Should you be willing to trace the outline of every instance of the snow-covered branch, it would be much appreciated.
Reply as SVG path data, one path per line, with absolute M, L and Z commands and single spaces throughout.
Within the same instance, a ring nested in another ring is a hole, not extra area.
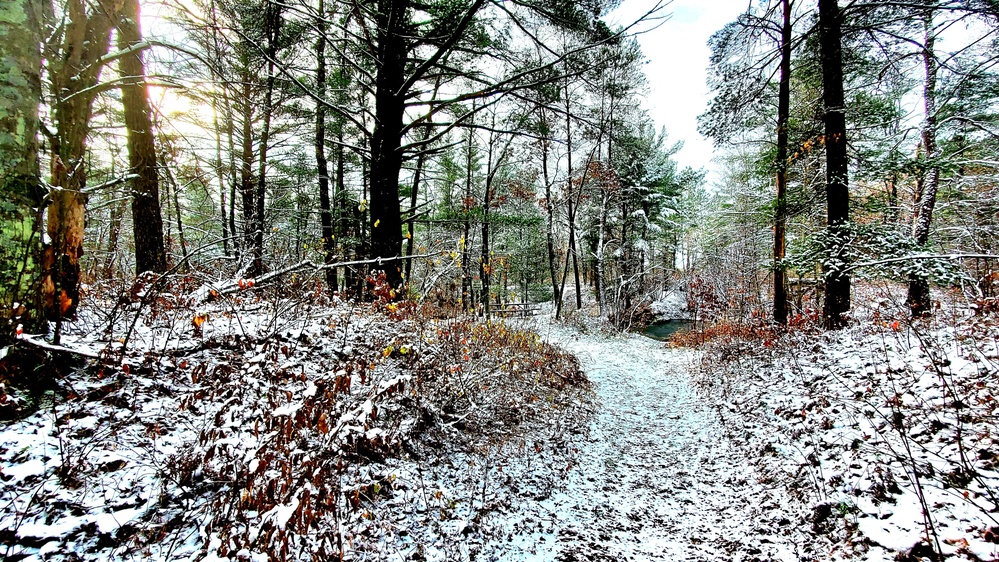
M 862 268 L 902 262 L 928 260 L 950 260 L 973 259 L 999 259 L 999 255 L 985 254 L 963 254 L 959 253 L 945 254 L 927 254 L 916 254 L 892 258 L 888 258 L 856 263 L 851 265 L 842 271 L 847 272 Z

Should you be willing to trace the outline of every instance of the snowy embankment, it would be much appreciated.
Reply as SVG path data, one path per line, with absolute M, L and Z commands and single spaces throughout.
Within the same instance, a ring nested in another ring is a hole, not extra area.
M 996 320 L 958 313 L 912 323 L 887 317 L 887 310 L 879 310 L 844 332 L 793 333 L 774 340 L 716 342 L 706 347 L 700 370 L 700 385 L 716 405 L 732 439 L 770 483 L 784 485 L 800 504 L 810 507 L 809 526 L 830 549 L 818 559 L 933 560 L 938 552 L 950 560 L 999 560 L 997 425 L 995 392 L 999 378 Z
M 500 324 L 433 316 L 433 311 L 385 302 L 366 304 L 328 302 L 313 295 L 259 300 L 252 291 L 193 309 L 166 293 L 148 308 L 130 306 L 95 309 L 64 336 L 64 343 L 93 351 L 130 342 L 129 350 L 110 366 L 85 365 L 51 383 L 58 389 L 40 396 L 42 406 L 22 420 L 4 423 L 0 436 L 0 552 L 6 560 L 323 560 L 434 559 L 471 558 L 491 537 L 482 521 L 490 513 L 511 509 L 519 501 L 508 493 L 507 465 L 543 490 L 560 478 L 571 454 L 569 441 L 586 416 L 590 396 L 575 359 L 540 341 L 536 335 Z M 8 404 L 27 403 L 5 392 Z M 49 361 L 66 362 L 64 353 Z

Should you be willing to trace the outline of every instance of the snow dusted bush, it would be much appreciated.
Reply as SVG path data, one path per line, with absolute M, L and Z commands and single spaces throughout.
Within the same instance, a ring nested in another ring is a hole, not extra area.
M 63 344 L 113 363 L 84 368 L 62 379 L 47 408 L 7 427 L 0 437 L 3 472 L 0 530 L 9 546 L 5 555 L 105 560 L 137 551 L 145 559 L 337 559 L 451 544 L 468 526 L 441 526 L 446 520 L 472 521 L 499 504 L 505 480 L 488 475 L 506 457 L 560 455 L 568 449 L 553 429 L 581 424 L 589 390 L 575 358 L 541 341 L 534 333 L 469 318 L 436 319 L 434 311 L 385 295 L 371 303 L 333 300 L 304 282 L 295 288 L 269 289 L 248 284 L 195 302 L 160 287 L 141 286 L 138 293 L 83 309 L 85 331 L 66 330 Z M 457 453 L 483 472 L 449 464 Z M 544 462 L 564 468 L 566 460 Z

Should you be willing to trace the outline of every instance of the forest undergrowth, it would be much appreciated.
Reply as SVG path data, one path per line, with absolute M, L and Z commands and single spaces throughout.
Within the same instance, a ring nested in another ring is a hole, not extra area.
M 522 487 L 552 488 L 572 465 L 574 442 L 592 409 L 591 392 L 575 358 L 514 325 L 395 300 L 381 279 L 370 279 L 376 302 L 357 302 L 331 297 L 311 282 L 296 280 L 286 288 L 256 287 L 244 281 L 234 293 L 195 289 L 182 277 L 164 285 L 139 283 L 127 288 L 91 287 L 78 321 L 63 327 L 61 347 L 27 337 L 4 358 L 2 405 L 9 420 L 0 432 L 0 531 L 4 560 L 158 559 L 331 560 L 469 558 L 491 533 L 486 514 L 510 508 L 516 495 L 503 492 L 515 480 Z
M 903 303 L 904 287 L 861 285 L 850 328 L 826 333 L 808 316 L 799 316 L 785 332 L 763 323 L 722 323 L 675 337 L 675 344 L 696 345 L 703 350 L 695 375 L 698 385 L 715 406 L 733 442 L 740 446 L 767 484 L 779 486 L 806 507 L 812 532 L 826 543 L 829 559 L 902 560 L 998 560 L 999 552 L 999 468 L 997 464 L 999 361 L 999 322 L 994 313 L 953 293 L 945 294 L 932 317 L 911 319 Z

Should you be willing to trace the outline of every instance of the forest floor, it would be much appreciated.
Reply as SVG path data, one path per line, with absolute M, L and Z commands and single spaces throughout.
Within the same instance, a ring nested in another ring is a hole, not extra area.
M 371 304 L 330 301 L 317 294 L 262 294 L 253 288 L 212 300 L 204 291 L 182 299 L 169 293 L 92 307 L 64 336 L 64 345 L 104 360 L 75 362 L 58 349 L 41 352 L 60 373 L 37 372 L 30 392 L 17 389 L 7 370 L 2 405 L 17 418 L 0 426 L 0 534 L 4 560 L 328 560 L 479 560 L 932 560 L 934 550 L 953 560 L 997 560 L 996 400 L 999 342 L 995 321 L 965 312 L 901 324 L 883 301 L 859 311 L 851 329 L 831 334 L 804 327 L 781 335 L 761 326 L 720 328 L 700 337 L 697 350 L 673 348 L 635 334 L 607 335 L 583 319 L 567 325 L 547 320 L 483 323 L 383 301 Z M 38 357 L 20 358 L 22 368 Z
M 508 544 L 498 546 L 499 560 L 558 560 L 563 561 L 612 560 L 800 560 L 798 554 L 808 550 L 807 535 L 799 532 L 800 518 L 779 486 L 763 486 L 740 450 L 731 447 L 717 413 L 699 396 L 689 374 L 699 362 L 699 352 L 668 348 L 661 343 L 635 334 L 608 336 L 554 326 L 540 328 L 541 332 L 576 355 L 594 386 L 599 406 L 576 456 L 574 470 L 550 497 L 523 505 L 516 516 L 507 521 Z

